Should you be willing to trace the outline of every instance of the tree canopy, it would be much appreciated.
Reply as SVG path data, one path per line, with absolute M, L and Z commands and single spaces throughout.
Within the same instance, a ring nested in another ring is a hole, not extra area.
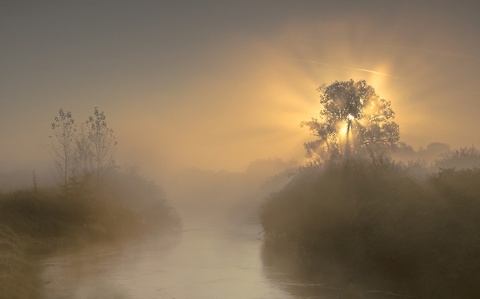
M 316 139 L 304 144 L 307 157 L 317 160 L 325 160 L 363 154 L 369 151 L 375 151 L 394 146 L 400 141 L 399 125 L 394 122 L 395 114 L 391 107 L 391 102 L 384 99 L 377 95 L 374 88 L 367 84 L 365 80 L 357 81 L 350 80 L 348 81 L 336 81 L 330 85 L 323 85 L 318 88 L 322 108 L 319 113 L 320 119 L 313 118 L 309 121 L 302 122 L 301 126 L 307 126 Z

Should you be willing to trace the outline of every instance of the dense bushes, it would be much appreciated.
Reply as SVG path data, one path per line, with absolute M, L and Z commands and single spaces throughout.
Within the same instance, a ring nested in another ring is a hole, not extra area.
M 154 184 L 135 174 L 114 172 L 105 177 L 100 186 L 96 187 L 90 182 L 88 177 L 72 182 L 67 190 L 50 189 L 46 190 L 20 190 L 0 195 L 0 298 L 35 298 L 37 294 L 35 262 L 37 255 L 49 253 L 61 248 L 77 248 L 95 242 L 119 242 L 132 239 L 146 232 L 155 232 L 178 227 L 179 219 L 167 203 L 160 189 Z
M 301 263 L 305 271 L 314 272 L 326 271 L 324 261 L 334 261 L 337 268 L 347 269 L 349 278 L 379 287 L 378 277 L 382 278 L 382 287 L 427 298 L 472 298 L 480 296 L 480 279 L 477 274 L 480 269 L 480 236 L 477 231 L 480 226 L 480 169 L 444 169 L 422 180 L 411 178 L 408 166 L 380 158 L 369 160 L 351 160 L 346 162 L 328 163 L 320 167 L 303 168 L 283 190 L 271 196 L 264 205 L 261 212 L 261 220 L 265 231 L 266 247 L 281 251 Z

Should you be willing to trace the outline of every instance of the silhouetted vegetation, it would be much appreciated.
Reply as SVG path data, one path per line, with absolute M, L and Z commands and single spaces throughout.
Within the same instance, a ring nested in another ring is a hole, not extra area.
M 480 220 L 480 169 L 442 169 L 421 180 L 410 175 L 409 165 L 397 163 L 381 156 L 368 159 L 351 159 L 338 162 L 328 162 L 321 166 L 303 167 L 283 190 L 271 196 L 262 208 L 261 219 L 265 234 L 267 252 L 272 250 L 296 261 L 301 271 L 310 275 L 334 272 L 346 280 L 403 294 L 408 294 L 423 298 L 478 298 L 480 294 L 480 278 L 477 274 L 480 267 L 480 238 L 478 231 Z
M 175 213 L 168 205 L 160 187 L 136 174 L 113 171 L 104 176 L 100 188 L 96 187 L 96 181 L 87 176 L 78 179 L 72 178 L 69 183 L 68 193 L 56 188 L 32 190 L 21 190 L 0 194 L 0 298 L 36 298 L 38 289 L 35 262 L 39 256 L 52 253 L 59 249 L 79 249 L 91 243 L 108 242 L 118 243 L 138 237 L 148 233 L 158 232 L 178 227 L 179 220 Z
M 475 167 L 480 169 L 480 151 L 473 147 L 465 147 L 458 149 L 446 151 L 439 156 L 434 163 L 434 167 L 444 169 L 448 168 L 463 169 Z
M 93 115 L 88 117 L 88 119 L 77 127 L 70 111 L 66 112 L 61 108 L 59 111 L 59 115 L 55 117 L 52 126 L 53 133 L 50 137 L 50 151 L 53 158 L 58 178 L 66 192 L 72 179 L 78 181 L 78 177 L 87 176 L 94 176 L 98 185 L 102 176 L 108 171 L 115 167 L 114 156 L 115 147 L 117 143 L 112 129 L 108 126 L 104 112 L 95 107 Z
M 133 172 L 120 172 L 112 159 L 116 142 L 112 130 L 107 125 L 104 113 L 95 108 L 93 113 L 78 131 L 71 114 L 60 109 L 59 114 L 52 123 L 51 152 L 60 179 L 58 188 L 38 188 L 36 172 L 32 173 L 33 189 L 18 190 L 0 194 L 0 298 L 36 298 L 39 294 L 35 265 L 38 257 L 50 254 L 59 249 L 79 249 L 92 243 L 112 242 L 117 244 L 127 240 L 131 240 L 147 233 L 154 233 L 178 228 L 180 224 L 179 219 L 175 212 L 167 203 L 161 187 Z
M 261 209 L 261 220 L 265 234 L 264 260 L 268 263 L 274 255 L 293 262 L 295 270 L 309 278 L 321 277 L 321 283 L 331 279 L 373 288 L 396 294 L 425 298 L 480 298 L 480 238 L 477 231 L 480 224 L 480 154 L 474 147 L 451 150 L 447 144 L 433 142 L 425 149 L 416 150 L 399 140 L 399 126 L 393 122 L 394 114 L 389 101 L 380 98 L 366 82 L 349 80 L 320 86 L 320 121 L 313 119 L 302 124 L 307 126 L 317 139 L 305 144 L 310 163 L 300 169 L 284 189 L 270 196 Z M 406 162 L 396 162 L 386 155 L 396 156 Z
M 314 163 L 351 156 L 364 156 L 372 151 L 378 151 L 392 148 L 398 144 L 400 138 L 399 127 L 394 121 L 395 115 L 390 102 L 377 95 L 374 88 L 367 84 L 365 80 L 357 81 L 350 80 L 348 81 L 336 81 L 328 86 L 324 84 L 319 89 L 321 109 L 319 114 L 320 120 L 313 118 L 309 121 L 302 122 L 301 126 L 307 126 L 312 134 L 316 139 L 304 144 L 307 156 L 311 158 Z

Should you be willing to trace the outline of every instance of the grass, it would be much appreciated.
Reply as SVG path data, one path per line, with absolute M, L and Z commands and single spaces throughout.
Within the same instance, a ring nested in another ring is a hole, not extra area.
M 52 253 L 56 250 L 68 248 L 75 249 L 94 243 L 105 242 L 121 242 L 133 240 L 145 234 L 179 227 L 179 219 L 168 205 L 160 189 L 154 184 L 136 175 L 115 172 L 109 175 L 103 180 L 100 188 L 92 188 L 92 184 L 84 182 L 74 182 L 68 192 L 63 192 L 55 188 L 40 190 L 21 190 L 0 194 L 0 298 L 38 298 L 40 293 L 38 261 L 44 256 Z

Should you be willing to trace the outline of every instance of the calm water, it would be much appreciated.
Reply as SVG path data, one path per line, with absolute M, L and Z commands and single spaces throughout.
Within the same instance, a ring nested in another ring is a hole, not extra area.
M 261 227 L 257 224 L 237 224 L 229 226 L 190 222 L 184 224 L 183 231 L 177 236 L 158 236 L 137 244 L 122 248 L 108 247 L 94 247 L 80 252 L 58 255 L 45 261 L 43 277 L 45 298 L 103 298 L 139 298 L 195 299 L 234 298 L 354 298 L 392 298 L 396 295 L 372 290 L 355 290 L 354 286 L 316 283 L 295 278 L 279 269 L 271 261 L 267 264 L 262 261 L 262 242 Z

